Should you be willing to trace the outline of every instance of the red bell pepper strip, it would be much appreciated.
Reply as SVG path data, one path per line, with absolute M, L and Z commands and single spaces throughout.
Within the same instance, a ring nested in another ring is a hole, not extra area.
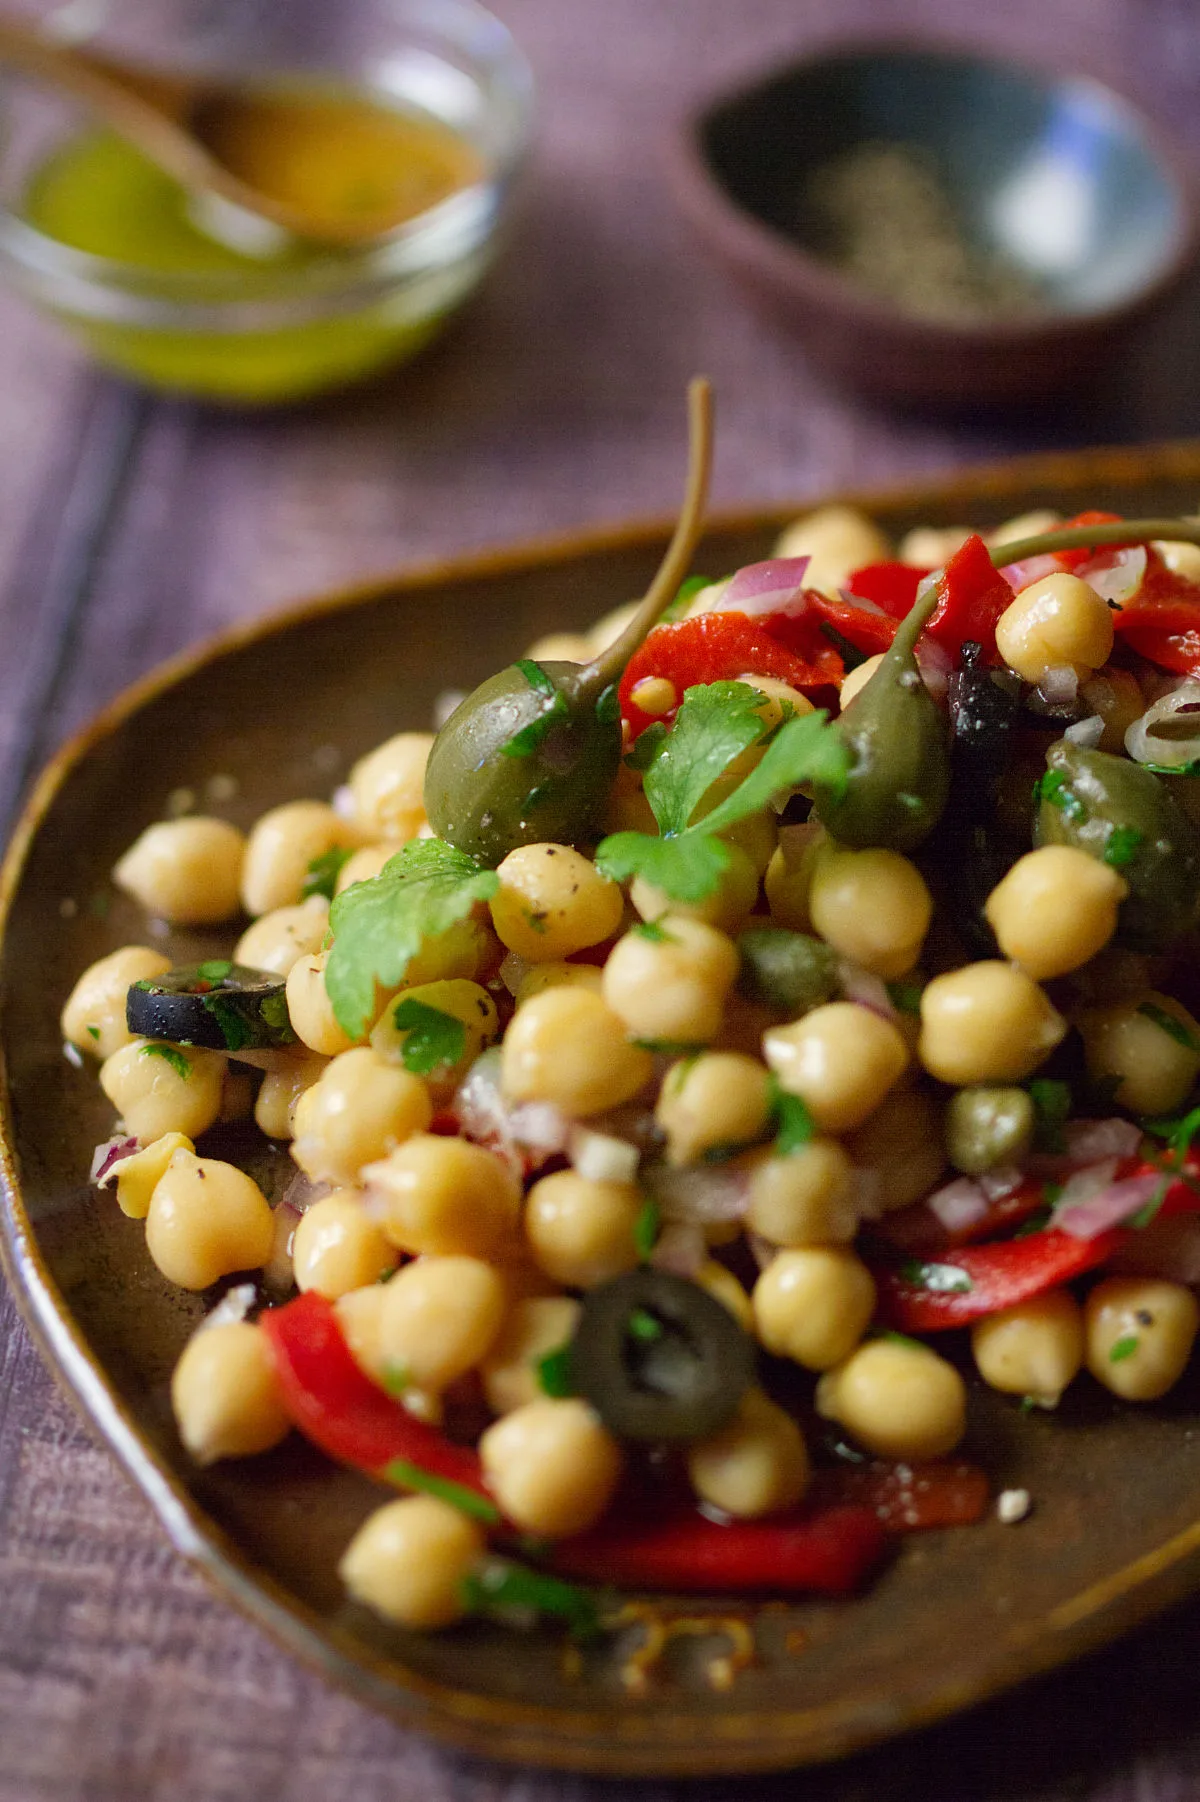
M 782 642 L 775 629 L 783 615 L 754 618 L 732 611 L 716 611 L 656 627 L 632 656 L 621 679 L 619 691 L 621 712 L 635 739 L 653 720 L 630 698 L 640 683 L 651 677 L 664 677 L 673 683 L 679 701 L 688 687 L 753 674 L 777 677 L 800 689 L 838 685 L 843 673 L 843 661 L 832 643 L 824 638 L 814 617 L 802 633 L 790 635 L 791 648 Z
M 847 592 L 874 603 L 897 622 L 905 617 L 914 604 L 919 587 L 931 571 L 898 561 L 884 561 L 862 567 L 851 574 L 844 586 Z
M 813 1505 L 854 1504 L 871 1507 L 888 1531 L 898 1533 L 970 1524 L 980 1519 L 988 1506 L 990 1491 L 987 1476 L 978 1466 L 964 1461 L 938 1460 L 908 1465 L 873 1460 L 859 1465 L 842 1464 L 815 1472 L 809 1499 Z
M 857 650 L 869 656 L 883 652 L 889 648 L 897 630 L 898 621 L 888 614 L 857 605 L 853 601 L 816 591 L 809 591 L 807 597 L 810 613 L 834 628 L 838 634 Z M 781 637 L 786 638 L 786 623 L 779 628 Z
M 1013 600 L 1014 590 L 993 564 L 986 545 L 978 534 L 972 534 L 947 562 L 938 581 L 939 602 L 925 629 L 953 654 L 958 656 L 965 641 L 980 643 L 987 661 L 996 661 L 995 631 L 999 618 Z
M 602 1526 L 554 1545 L 549 1561 L 554 1572 L 583 1580 L 635 1588 L 714 1592 L 763 1590 L 781 1594 L 812 1592 L 837 1595 L 854 1591 L 883 1555 L 889 1538 L 874 1509 L 859 1505 L 843 1505 L 766 1520 L 721 1524 L 693 1511 L 644 1525 Z
M 872 1233 L 913 1256 L 935 1256 L 945 1250 L 993 1238 L 1023 1222 L 1045 1204 L 1045 1191 L 1042 1181 L 1027 1179 L 1017 1189 L 989 1203 L 985 1212 L 967 1225 L 949 1229 L 935 1211 L 922 1201 L 885 1215 L 871 1226 Z
M 351 1354 L 332 1303 L 313 1290 L 261 1315 L 260 1323 L 273 1358 L 286 1413 L 301 1433 L 332 1458 L 388 1482 L 387 1467 L 396 1461 L 415 1467 L 438 1483 L 448 1483 L 473 1494 L 497 1521 L 500 1516 L 485 1486 L 479 1457 L 473 1448 L 454 1444 L 436 1429 L 420 1421 L 375 1385 L 360 1369 Z
M 1065 530 L 1071 528 L 1119 522 L 1123 516 L 1108 511 L 1092 509 L 1084 511 L 1064 521 L 1057 529 Z M 1053 553 L 1062 570 L 1073 571 L 1089 561 L 1096 555 L 1096 551 L 1087 547 L 1078 547 Z M 1105 546 L 1104 550 L 1113 550 L 1127 547 Z
M 1076 1278 L 1105 1262 L 1126 1239 L 1126 1231 L 1116 1228 L 1090 1239 L 1077 1238 L 1054 1227 L 1024 1238 L 949 1251 L 934 1262 L 915 1261 L 893 1268 L 876 1270 L 879 1318 L 887 1325 L 907 1333 L 928 1333 L 953 1329 L 1008 1308 Z
M 1136 595 L 1112 613 L 1115 632 L 1130 648 L 1161 667 L 1189 675 L 1200 668 L 1200 585 L 1168 569 L 1151 547 L 1145 578 Z

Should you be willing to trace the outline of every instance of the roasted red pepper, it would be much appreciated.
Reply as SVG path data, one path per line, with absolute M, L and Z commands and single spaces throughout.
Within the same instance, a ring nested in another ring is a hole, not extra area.
M 931 571 L 897 561 L 884 561 L 863 567 L 853 572 L 845 584 L 845 591 L 874 603 L 894 620 L 899 621 L 912 609 L 920 585 Z
M 815 1512 L 757 1521 L 720 1524 L 692 1511 L 644 1525 L 604 1525 L 553 1547 L 550 1566 L 561 1574 L 593 1582 L 640 1588 L 714 1592 L 763 1590 L 781 1594 L 812 1592 L 841 1595 L 853 1591 L 882 1557 L 889 1538 L 874 1509 L 860 1505 L 839 1505 Z
M 927 1202 L 922 1201 L 885 1215 L 872 1225 L 872 1232 L 913 1256 L 935 1255 L 944 1250 L 990 1239 L 1020 1224 L 1045 1204 L 1045 1187 L 1041 1181 L 1027 1179 L 1017 1189 L 991 1202 L 980 1217 L 961 1227 L 949 1229 Z
M 938 582 L 939 602 L 925 630 L 957 657 L 964 642 L 979 642 L 988 661 L 996 659 L 995 631 L 998 619 L 1013 600 L 1013 589 L 993 564 L 986 545 L 978 534 L 972 534 L 947 562 Z
M 286 1411 L 298 1431 L 334 1459 L 387 1481 L 386 1467 L 398 1459 L 439 1481 L 466 1489 L 495 1509 L 484 1483 L 480 1461 L 473 1448 L 454 1444 L 436 1429 L 421 1422 L 374 1384 L 354 1362 L 331 1302 L 312 1290 L 277 1308 L 266 1311 L 259 1321 L 272 1353 Z
M 689 686 L 739 678 L 750 673 L 777 677 L 800 689 L 837 686 L 843 674 L 843 662 L 834 645 L 821 633 L 817 616 L 787 622 L 788 643 L 777 634 L 783 614 L 756 618 L 730 611 L 709 613 L 656 627 L 629 661 L 619 687 L 621 711 L 635 739 L 653 720 L 630 698 L 640 683 L 651 677 L 664 677 L 674 685 L 678 701 Z
M 888 614 L 863 607 L 843 598 L 812 591 L 807 596 L 812 614 L 829 625 L 854 649 L 868 656 L 885 651 L 889 648 L 897 630 L 897 620 Z
M 1136 594 L 1113 614 L 1114 629 L 1121 640 L 1140 655 L 1166 669 L 1189 675 L 1200 668 L 1200 585 L 1166 568 L 1157 552 L 1150 548 L 1145 578 Z
M 1053 1227 L 1024 1238 L 949 1251 L 932 1262 L 911 1261 L 898 1267 L 876 1270 L 879 1317 L 884 1323 L 907 1333 L 923 1334 L 957 1328 L 1017 1304 L 1082 1275 L 1104 1263 L 1127 1237 L 1123 1229 L 1114 1229 L 1090 1239 L 1077 1238 Z

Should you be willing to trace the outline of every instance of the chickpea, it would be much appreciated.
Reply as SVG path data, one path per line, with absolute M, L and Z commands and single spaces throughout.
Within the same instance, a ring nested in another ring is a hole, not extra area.
M 753 1143 L 764 1136 L 773 1110 L 770 1076 L 759 1060 L 737 1052 L 715 1052 L 674 1063 L 663 1080 L 655 1111 L 655 1120 L 667 1137 L 668 1162 L 676 1166 L 694 1162 L 713 1149 Z
M 588 655 L 586 661 L 599 655 L 613 644 L 633 618 L 639 602 L 633 601 L 621 604 L 605 613 L 587 632 Z
M 657 837 L 659 829 L 657 820 L 642 787 L 626 788 L 618 777 L 617 783 L 611 791 L 602 811 L 603 832 L 609 834 L 625 831 L 638 831 Z
M 1090 960 L 1108 943 L 1116 930 L 1119 907 L 1129 888 L 1118 872 L 1083 851 L 1069 846 L 1047 845 L 1021 856 L 990 894 L 983 910 L 1002 951 L 1038 982 L 1066 974 Z
M 1063 1039 L 1068 1026 L 1036 983 L 1021 970 L 997 960 L 984 960 L 935 977 L 922 991 L 920 1007 L 922 1028 L 917 1052 L 925 1068 L 939 1080 L 954 1085 L 1018 1082 L 1029 1076 Z
M 271 1449 L 287 1435 L 291 1425 L 283 1406 L 271 1353 L 259 1328 L 247 1321 L 231 1321 L 202 1327 L 187 1344 L 175 1368 L 171 1383 L 171 1401 L 180 1437 L 194 1461 L 204 1466 L 224 1458 L 248 1456 Z
M 439 1102 L 449 1099 L 472 1063 L 498 1035 L 499 1027 L 495 1003 L 484 988 L 468 980 L 455 979 L 406 988 L 388 1004 L 370 1035 L 371 1050 L 390 1065 L 404 1065 L 405 1048 L 413 1027 L 400 1024 L 402 1019 L 412 1019 L 412 1013 L 405 1014 L 405 1003 L 415 1003 L 462 1024 L 461 1051 L 450 1062 L 436 1066 L 425 1075 L 431 1094 Z
M 324 1056 L 333 1057 L 348 1050 L 355 1042 L 344 1030 L 337 1020 L 325 984 L 326 952 L 299 957 L 287 973 L 285 991 L 290 1022 L 301 1044 Z
M 264 914 L 250 926 L 237 942 L 234 953 L 234 961 L 284 977 L 302 956 L 316 956 L 323 945 L 329 929 L 329 903 L 323 896 L 315 895 L 296 905 L 282 906 Z
M 968 1175 L 979 1175 L 998 1166 L 1021 1163 L 1032 1142 L 1036 1113 L 1030 1095 L 1021 1088 L 972 1087 L 960 1090 L 950 1099 L 945 1116 L 945 1139 L 948 1156 L 956 1169 Z
M 426 939 L 417 953 L 410 961 L 405 973 L 404 987 L 412 988 L 443 980 L 476 980 L 482 969 L 494 966 L 498 959 L 499 945 L 489 927 L 468 916 L 454 924 L 445 932 Z
M 1200 582 L 1200 546 L 1187 541 L 1159 541 L 1153 541 L 1153 547 L 1162 558 L 1168 569 L 1192 582 Z
M 800 829 L 783 833 L 766 869 L 763 885 L 772 920 L 775 924 L 791 930 L 812 933 L 812 920 L 808 905 L 817 856 L 826 841 L 824 833 Z
M 403 843 L 415 837 L 426 822 L 423 798 L 425 768 L 433 741 L 433 734 L 413 732 L 397 734 L 355 764 L 350 773 L 348 785 L 353 799 L 356 823 L 369 837 Z
M 294 1132 L 294 1112 L 301 1095 L 318 1081 L 331 1060 L 318 1054 L 303 1050 L 282 1054 L 265 1072 L 254 1106 L 254 1121 L 266 1136 L 280 1140 L 292 1139 Z
M 712 893 L 702 901 L 695 903 L 680 903 L 641 876 L 635 878 L 630 891 L 630 899 L 643 920 L 656 921 L 669 912 L 701 921 L 731 935 L 740 930 L 757 901 L 759 888 L 758 870 L 746 852 L 736 844 L 728 844 L 729 861 Z
M 1053 1407 L 1081 1369 L 1084 1358 L 1084 1320 L 1078 1305 L 1069 1291 L 1056 1288 L 975 1322 L 971 1332 L 972 1351 L 981 1376 L 993 1388 L 1005 1393 L 1031 1396 L 1044 1407 Z
M 1062 514 L 1053 509 L 1043 508 L 1031 510 L 1011 518 L 985 535 L 989 547 L 993 549 L 1020 542 L 1024 538 L 1041 535 L 1062 524 Z
M 678 706 L 680 697 L 674 683 L 664 677 L 652 676 L 642 679 L 631 692 L 630 699 L 634 705 L 644 713 L 655 719 L 670 713 Z
M 242 906 L 251 915 L 264 915 L 276 909 L 301 903 L 311 864 L 332 850 L 358 844 L 359 832 L 324 802 L 298 799 L 270 810 L 255 823 L 247 842 L 241 880 Z
M 380 874 L 385 866 L 397 853 L 397 844 L 387 842 L 380 842 L 364 846 L 352 852 L 340 869 L 335 884 L 335 896 L 340 894 L 357 882 L 370 880 Z
M 772 809 L 764 808 L 748 815 L 717 834 L 728 847 L 736 846 L 744 851 L 760 876 L 765 872 L 778 842 L 779 830 L 776 815 Z M 749 748 L 709 787 L 693 811 L 692 823 L 696 824 L 715 810 L 740 784 L 745 774 L 761 760 L 765 747 L 760 743 Z M 651 824 L 645 829 L 656 835 L 658 828 L 651 815 Z
M 1098 674 L 1083 685 L 1082 693 L 1087 706 L 1104 721 L 1104 728 L 1098 748 L 1104 751 L 1120 754 L 1124 751 L 1125 737 L 1129 728 L 1146 710 L 1147 702 L 1136 679 L 1129 671 L 1108 666 L 1102 675 Z
M 850 704 L 867 685 L 884 661 L 884 653 L 879 653 L 866 658 L 843 676 L 839 691 L 839 703 L 840 711 L 844 712 Z
M 907 1089 L 892 1092 L 846 1142 L 853 1164 L 874 1174 L 878 1181 L 875 1203 L 883 1213 L 903 1208 L 922 1198 L 935 1187 L 946 1165 L 941 1107 L 925 1090 Z
M 781 1251 L 757 1280 L 751 1296 L 759 1342 L 774 1355 L 786 1356 L 812 1370 L 825 1370 L 846 1358 L 865 1332 L 875 1308 L 875 1284 L 867 1268 L 850 1250 L 832 1246 L 812 1246 Z
M 581 987 L 552 987 L 521 1004 L 502 1042 L 502 1087 L 510 1101 L 541 1100 L 553 1102 L 570 1115 L 585 1116 L 612 1108 L 632 1099 L 649 1081 L 654 1069 L 650 1054 L 630 1043 L 625 1023 L 603 997 Z
M 835 594 L 857 568 L 890 558 L 892 554 L 888 541 L 876 526 L 855 508 L 836 504 L 823 507 L 795 521 L 784 530 L 773 553 L 778 558 L 809 556 L 809 564 L 805 576 L 805 584 Z
M 654 937 L 635 927 L 617 942 L 604 967 L 603 998 L 636 1039 L 654 1042 L 706 1043 L 719 1035 L 726 998 L 738 972 L 739 956 L 731 940 L 710 926 L 675 912 L 654 923 Z
M 487 1482 L 504 1514 L 521 1530 L 554 1539 L 584 1531 L 598 1520 L 610 1503 L 623 1469 L 620 1447 L 582 1400 L 542 1398 L 511 1411 L 485 1431 L 478 1448 Z
M 687 1467 L 692 1486 L 699 1499 L 738 1518 L 754 1518 L 793 1506 L 804 1494 L 809 1482 L 809 1459 L 801 1430 L 794 1420 L 757 1388 L 745 1393 L 731 1422 L 707 1439 L 693 1442 L 687 1449 Z
M 182 1046 L 162 1046 L 146 1039 L 134 1039 L 106 1059 L 99 1072 L 100 1087 L 124 1120 L 127 1131 L 145 1144 L 175 1130 L 194 1140 L 219 1118 L 226 1061 L 220 1053 Z
M 179 924 L 215 924 L 231 918 L 239 912 L 239 886 L 245 850 L 244 836 L 229 823 L 201 815 L 156 823 L 145 830 L 114 867 L 112 874 L 116 885 L 131 896 L 149 913 Z
M 947 1454 L 959 1443 L 965 1430 L 966 1390 L 959 1372 L 937 1353 L 915 1341 L 881 1338 L 860 1346 L 844 1362 L 821 1377 L 816 1388 L 817 1413 L 840 1423 L 862 1446 L 879 1457 L 908 1460 L 927 1460 Z
M 340 1328 L 355 1361 L 367 1376 L 382 1387 L 388 1387 L 390 1371 L 382 1343 L 381 1325 L 385 1299 L 390 1284 L 372 1280 L 368 1285 L 345 1292 L 336 1298 L 334 1304 Z M 408 1401 L 407 1389 L 401 1397 Z
M 511 1308 L 499 1334 L 482 1361 L 481 1372 L 486 1400 L 494 1413 L 501 1416 L 542 1397 L 537 1370 L 542 1358 L 566 1345 L 573 1337 L 580 1313 L 580 1303 L 563 1295 L 520 1298 Z
M 1083 1012 L 1075 1022 L 1081 1035 L 1089 1075 L 1096 1080 L 1120 1078 L 1114 1097 L 1115 1105 L 1141 1116 L 1172 1114 L 1187 1098 L 1200 1071 L 1200 1025 L 1174 997 L 1152 991 L 1136 1001 Z M 1161 1023 L 1163 1019 L 1177 1023 L 1178 1036 Z
M 833 1002 L 818 1006 L 793 1024 L 769 1029 L 763 1036 L 764 1057 L 785 1090 L 802 1098 L 820 1131 L 840 1134 L 864 1123 L 908 1066 L 909 1050 L 899 1030 L 893 1023 L 852 1002 Z
M 853 1169 L 848 1153 L 836 1139 L 817 1136 L 786 1157 L 768 1151 L 757 1155 L 752 1162 L 746 1223 L 749 1229 L 776 1245 L 791 1247 L 850 1242 L 858 1229 L 858 1211 L 855 1203 Z
M 295 1281 L 301 1291 L 313 1290 L 331 1299 L 369 1284 L 396 1267 L 398 1254 L 365 1210 L 359 1193 L 342 1187 L 312 1204 L 301 1218 L 294 1232 L 293 1253 Z
M 1042 578 L 1019 592 L 1001 616 L 996 627 L 997 648 L 1007 664 L 1023 679 L 1035 684 L 1041 682 L 1049 670 L 1069 664 L 1081 681 L 1108 662 L 1113 647 L 1114 631 L 1111 610 L 1091 586 L 1073 574 L 1057 573 Z
M 367 1046 L 342 1053 L 329 1064 L 315 1084 L 301 1095 L 295 1108 L 293 1158 L 310 1178 L 343 1184 L 354 1183 L 362 1166 L 376 1162 L 414 1133 L 424 1133 L 433 1118 L 429 1089 L 422 1079 L 385 1061 Z
M 636 1267 L 640 1259 L 633 1234 L 645 1200 L 635 1184 L 592 1180 L 566 1169 L 540 1179 L 529 1192 L 524 1215 L 524 1230 L 531 1255 L 538 1267 L 556 1282 L 575 1288 L 589 1288 Z
M 940 569 L 962 546 L 972 534 L 971 527 L 957 526 L 941 528 L 924 526 L 911 529 L 901 541 L 898 551 L 899 560 L 911 566 L 926 569 Z
M 433 1496 L 416 1495 L 388 1503 L 371 1514 L 352 1539 L 339 1564 L 339 1574 L 353 1598 L 400 1627 L 428 1630 L 450 1626 L 466 1613 L 463 1582 L 482 1558 L 486 1542 L 481 1528 L 461 1511 Z
M 508 854 L 498 866 L 499 888 L 489 904 L 493 923 L 501 942 L 531 963 L 558 961 L 609 938 L 618 930 L 624 909 L 621 887 L 598 871 L 592 861 L 567 845 L 543 843 L 520 846 Z
M 1154 1401 L 1164 1395 L 1184 1373 L 1200 1323 L 1200 1309 L 1191 1290 L 1178 1283 L 1132 1276 L 1103 1279 L 1090 1293 L 1085 1304 L 1086 1361 L 1090 1373 L 1106 1388 L 1128 1401 Z
M 492 1153 L 465 1140 L 417 1132 L 383 1160 L 367 1167 L 361 1174 L 383 1207 L 382 1227 L 388 1239 L 401 1250 L 416 1254 L 492 1257 L 515 1236 L 521 1197 L 520 1185 L 509 1167 Z
M 143 946 L 124 946 L 90 965 L 76 983 L 61 1012 L 60 1025 L 64 1040 L 90 1055 L 105 1059 L 131 1042 L 134 1036 L 126 1025 L 126 1000 L 128 989 L 135 982 L 160 975 L 171 967 L 170 960 L 158 952 Z
M 519 1006 L 546 990 L 558 987 L 576 987 L 589 990 L 593 994 L 600 995 L 602 987 L 602 970 L 598 966 L 584 963 L 551 962 L 531 965 L 521 976 L 514 996 Z
M 383 1286 L 384 1300 L 378 1319 L 379 1344 L 392 1389 L 405 1384 L 436 1395 L 483 1360 L 500 1332 L 509 1300 L 503 1280 L 489 1264 L 467 1256 L 434 1256 L 411 1261 Z
M 711 1257 L 697 1271 L 694 1281 L 728 1310 L 745 1332 L 752 1335 L 754 1331 L 754 1319 L 751 1299 L 743 1285 L 726 1266 Z
M 897 852 L 881 848 L 854 850 L 828 844 L 815 859 L 808 905 L 814 928 L 836 950 L 886 980 L 904 975 L 917 962 L 932 916 L 934 902 L 917 867 Z
M 133 1154 L 120 1160 L 112 1172 L 120 1209 L 128 1218 L 145 1219 L 148 1213 L 152 1193 L 177 1150 L 194 1152 L 194 1145 L 186 1135 L 176 1132 L 168 1132 Z
M 538 662 L 564 662 L 581 664 L 589 661 L 592 654 L 588 637 L 582 633 L 556 632 L 542 636 L 531 645 L 525 654 L 527 659 Z
M 225 1274 L 261 1268 L 271 1255 L 275 1228 L 271 1210 L 259 1187 L 236 1166 L 213 1159 L 202 1159 L 185 1150 L 177 1150 L 152 1193 L 146 1223 L 147 1245 L 152 1260 L 167 1280 L 191 1291 L 204 1290 Z

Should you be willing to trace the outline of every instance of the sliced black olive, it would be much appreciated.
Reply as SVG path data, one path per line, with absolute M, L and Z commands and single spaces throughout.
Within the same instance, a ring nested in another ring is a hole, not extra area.
M 178 968 L 134 983 L 127 992 L 126 1019 L 130 1032 L 153 1039 L 233 1052 L 247 1048 L 291 1045 L 295 1040 L 288 1013 L 284 980 L 276 975 L 221 959 Z
M 755 1347 L 725 1307 L 696 1284 L 665 1272 L 643 1267 L 598 1286 L 585 1296 L 578 1326 L 570 1347 L 570 1368 L 577 1391 L 592 1403 L 606 1425 L 619 1437 L 638 1441 L 693 1440 L 718 1431 L 732 1416 L 755 1373 Z

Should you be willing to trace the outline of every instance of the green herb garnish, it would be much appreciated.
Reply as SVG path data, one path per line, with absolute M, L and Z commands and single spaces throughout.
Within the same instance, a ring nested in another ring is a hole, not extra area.
M 1103 862 L 1116 869 L 1123 869 L 1133 862 L 1144 840 L 1144 834 L 1136 828 L 1125 826 L 1114 826 L 1108 835 L 1103 854 Z
M 632 927 L 631 931 L 641 937 L 653 943 L 675 942 L 672 934 L 656 920 L 646 920 Z
M 1139 1336 L 1135 1334 L 1129 1334 L 1119 1337 L 1113 1344 L 1109 1353 L 1109 1361 L 1115 1363 L 1125 1361 L 1137 1352 L 1140 1343 Z
M 1054 1155 L 1062 1155 L 1066 1149 L 1064 1129 L 1072 1107 L 1072 1097 L 1069 1085 L 1057 1079 L 1039 1078 L 1027 1083 L 1027 1089 L 1035 1110 L 1034 1145 L 1039 1152 Z
M 660 623 L 671 623 L 683 617 L 692 600 L 701 592 L 714 584 L 714 578 L 701 575 L 693 575 L 684 580 L 673 599 L 661 615 Z
M 1186 1025 L 1166 1010 L 1151 1002 L 1144 1002 L 1138 1008 L 1138 1013 L 1150 1020 L 1178 1044 L 1191 1051 L 1200 1051 L 1194 1035 Z
M 645 772 L 656 757 L 667 735 L 668 728 L 662 720 L 656 720 L 640 734 L 623 760 L 627 767 L 640 772 Z
M 174 1045 L 152 1041 L 141 1048 L 141 1055 L 161 1057 L 169 1065 L 182 1080 L 189 1080 L 192 1067 L 186 1055 Z
M 383 1386 L 389 1395 L 399 1399 L 408 1391 L 412 1383 L 411 1372 L 407 1364 L 398 1363 L 389 1363 L 384 1367 L 382 1375 Z M 380 1281 L 385 1280 L 381 1276 Z
M 200 979 L 214 983 L 223 983 L 231 974 L 233 967 L 231 960 L 218 960 L 205 961 L 197 966 L 197 974 Z
M 547 703 L 542 712 L 515 733 L 501 748 L 503 755 L 512 758 L 528 756 L 539 747 L 557 722 L 569 718 L 570 711 L 566 697 L 555 685 L 546 671 L 537 663 L 529 659 L 520 659 L 515 666 L 525 677 L 531 688 L 546 696 Z
M 499 1510 L 486 1498 L 467 1486 L 435 1474 L 407 1460 L 396 1458 L 386 1463 L 381 1473 L 384 1479 L 401 1487 L 430 1494 L 484 1523 L 495 1524 L 500 1520 Z
M 565 1622 L 573 1639 L 584 1641 L 595 1639 L 600 1631 L 600 1605 L 592 1592 L 554 1577 L 508 1561 L 490 1561 L 463 1580 L 460 1593 L 469 1612 L 485 1614 L 513 1609 L 530 1610 L 538 1615 L 561 1619 Z
M 569 1341 L 547 1353 L 537 1360 L 535 1366 L 537 1383 L 543 1393 L 555 1399 L 569 1398 L 576 1393 L 571 1369 L 570 1345 Z
M 1086 810 L 1083 804 L 1070 787 L 1066 776 L 1060 771 L 1051 770 L 1044 773 L 1033 786 L 1034 801 L 1045 801 L 1063 813 L 1067 819 L 1074 820 L 1083 816 Z
M 400 1048 L 403 1067 L 411 1073 L 424 1076 L 456 1066 L 464 1057 L 466 1046 L 466 1027 L 463 1021 L 452 1015 L 412 998 L 401 998 L 393 1009 L 392 1018 L 395 1028 L 407 1034 Z
M 663 1337 L 664 1329 L 661 1322 L 645 1308 L 636 1308 L 631 1312 L 627 1325 L 627 1332 L 631 1338 L 648 1344 Z
M 776 1078 L 772 1077 L 771 1091 L 773 1119 L 777 1125 L 773 1148 L 776 1155 L 789 1156 L 810 1143 L 816 1134 L 816 1126 L 810 1111 L 803 1099 L 783 1089 Z
M 645 1262 L 650 1256 L 658 1238 L 661 1221 L 660 1209 L 654 1199 L 646 1199 L 634 1223 L 633 1230 L 633 1243 L 640 1259 Z
M 90 1024 L 86 1026 L 86 1031 L 93 1040 L 99 1041 L 101 1034 L 100 1028 Z
M 914 1016 L 919 1015 L 922 987 L 918 984 L 897 981 L 886 984 L 889 999 L 898 1012 Z
M 481 901 L 489 900 L 500 884 L 495 871 L 481 869 L 470 857 L 436 838 L 407 843 L 376 877 L 351 886 L 333 901 L 330 918 L 334 936 L 325 971 L 326 988 L 337 1021 L 352 1039 L 361 1039 L 375 1017 L 377 988 L 396 989 L 403 980 L 410 963 L 427 940 L 443 935 Z
M 351 848 L 334 846 L 310 861 L 302 887 L 302 899 L 320 895 L 332 901 L 342 868 L 353 854 Z

